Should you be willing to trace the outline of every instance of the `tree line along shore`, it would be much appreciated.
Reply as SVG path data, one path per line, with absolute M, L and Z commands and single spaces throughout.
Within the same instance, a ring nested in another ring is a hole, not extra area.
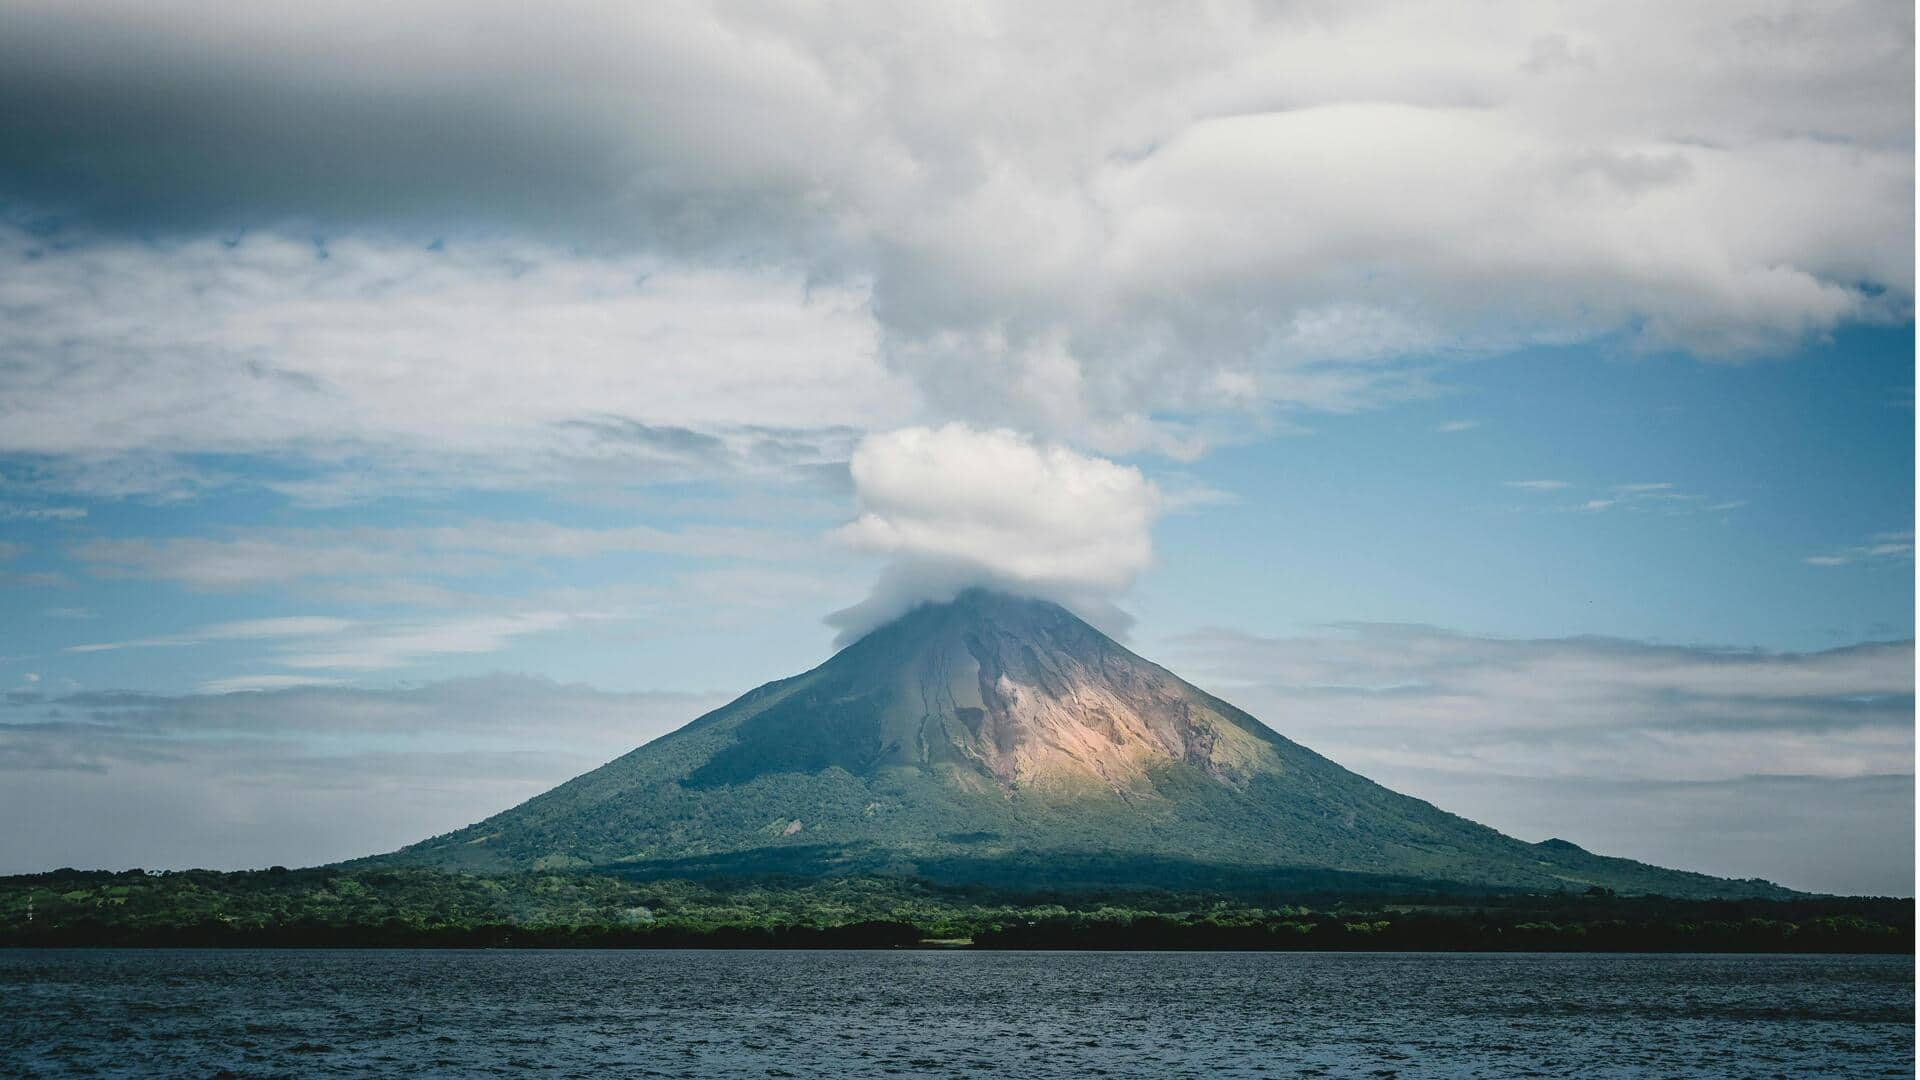
M 1605 892 L 1348 895 L 1270 895 L 1111 889 L 1026 893 L 871 876 L 804 880 L 640 881 L 609 874 L 543 873 L 480 875 L 411 868 L 362 870 L 324 868 L 235 872 L 58 871 L 0 879 L 0 946 L 315 947 L 875 948 L 1125 949 L 1913 953 L 1912 899 L 1809 896 L 1791 899 L 1685 900 Z

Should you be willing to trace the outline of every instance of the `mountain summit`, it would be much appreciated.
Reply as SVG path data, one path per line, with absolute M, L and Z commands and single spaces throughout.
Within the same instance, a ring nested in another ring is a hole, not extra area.
M 1240 710 L 1134 654 L 1056 604 L 975 589 L 947 603 L 924 605 L 853 643 L 810 672 L 766 685 L 590 773 L 473 826 L 411 846 L 381 860 L 479 870 L 591 867 L 665 876 L 873 872 L 1017 887 L 1088 884 L 1167 887 L 1384 888 L 1448 885 L 1545 891 L 1603 888 L 1683 896 L 1772 896 L 1786 891 L 1760 881 L 1732 881 L 1595 855 L 1562 840 L 1531 845 L 1378 785 L 1289 740 Z

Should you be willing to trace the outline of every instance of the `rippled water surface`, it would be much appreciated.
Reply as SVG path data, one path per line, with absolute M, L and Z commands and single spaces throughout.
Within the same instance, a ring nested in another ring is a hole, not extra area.
M 1913 964 L 1907 957 L 897 952 L 0 950 L 0 1075 L 357 1075 L 466 1076 L 541 1071 L 554 1075 L 843 1077 L 901 1075 L 958 1076 L 1856 1076 L 1913 1075 Z

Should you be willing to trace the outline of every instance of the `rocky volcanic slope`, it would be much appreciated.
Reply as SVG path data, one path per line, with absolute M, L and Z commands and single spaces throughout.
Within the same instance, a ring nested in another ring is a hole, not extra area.
M 504 813 L 373 861 L 480 870 L 601 867 L 654 875 L 878 872 L 1018 887 L 1089 884 L 1182 887 L 1410 888 L 1423 881 L 1533 890 L 1583 890 L 1591 885 L 1679 896 L 1781 895 L 1787 891 L 1760 881 L 1733 881 L 1596 856 L 1562 840 L 1531 845 L 1382 787 L 1282 737 L 1255 719 L 1130 652 L 1055 604 L 974 590 L 949 603 L 924 606 L 854 643 L 812 671 L 761 687 L 678 730 Z

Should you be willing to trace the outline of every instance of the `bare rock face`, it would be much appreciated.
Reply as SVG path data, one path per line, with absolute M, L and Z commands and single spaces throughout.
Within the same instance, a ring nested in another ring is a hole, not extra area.
M 1158 762 L 1186 762 L 1224 783 L 1243 781 L 1263 764 L 1261 739 L 1220 714 L 1186 683 L 1123 649 L 1056 606 L 983 593 L 969 593 L 932 616 L 901 696 L 912 737 L 913 758 L 924 765 L 949 755 L 972 766 L 1004 788 L 1093 789 L 1150 793 L 1149 767 Z

